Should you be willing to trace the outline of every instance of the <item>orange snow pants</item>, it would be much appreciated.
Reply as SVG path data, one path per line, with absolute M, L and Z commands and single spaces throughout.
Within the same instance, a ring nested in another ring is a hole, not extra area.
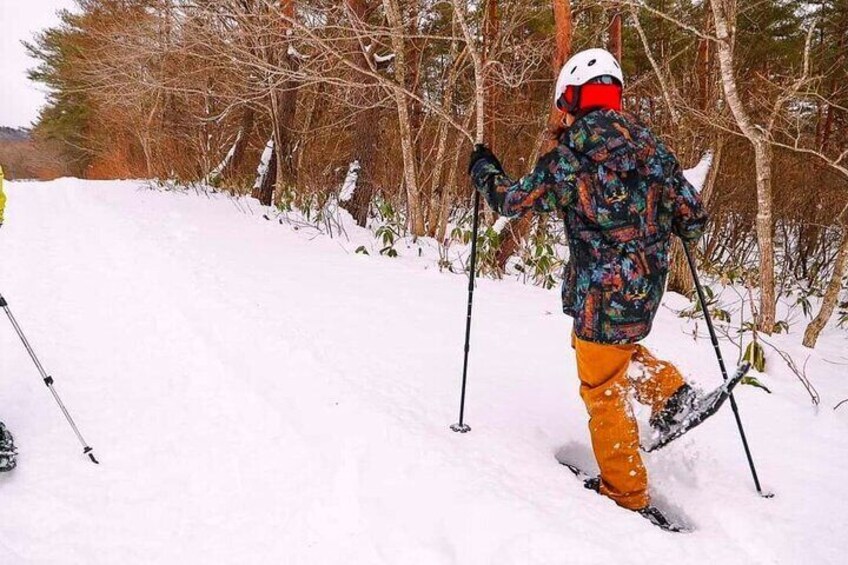
M 609 345 L 585 341 L 574 336 L 573 343 L 576 353 L 578 373 L 581 382 L 580 393 L 590 416 L 589 426 L 594 453 L 601 472 L 601 492 L 623 507 L 635 510 L 643 508 L 649 504 L 647 473 L 640 455 L 638 428 L 628 401 L 629 391 L 633 392 L 640 403 L 650 406 L 653 414 L 661 410 L 667 401 L 685 382 L 679 371 L 671 364 L 657 359 L 645 348 L 639 344 Z

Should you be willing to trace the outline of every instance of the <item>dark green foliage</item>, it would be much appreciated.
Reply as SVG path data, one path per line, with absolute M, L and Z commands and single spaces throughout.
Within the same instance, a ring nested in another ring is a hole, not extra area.
M 48 89 L 47 105 L 41 110 L 36 127 L 36 133 L 44 138 L 61 142 L 68 162 L 81 172 L 85 170 L 94 150 L 86 136 L 91 109 L 90 99 L 84 91 L 84 85 L 74 70 L 83 55 L 81 42 L 85 32 L 79 27 L 79 20 L 69 12 L 63 10 L 60 14 L 61 23 L 59 27 L 49 29 L 37 35 L 34 41 L 25 45 L 29 55 L 40 63 L 27 74 L 30 80 L 44 84 Z

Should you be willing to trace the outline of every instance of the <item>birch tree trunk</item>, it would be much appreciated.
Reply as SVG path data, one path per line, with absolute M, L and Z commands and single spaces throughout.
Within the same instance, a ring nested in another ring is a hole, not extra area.
M 404 42 L 404 28 L 397 5 L 396 0 L 382 0 L 389 26 L 391 30 L 391 42 L 395 57 L 394 65 L 395 73 L 395 84 L 391 90 L 396 104 L 397 109 L 404 170 L 404 180 L 406 190 L 410 229 L 415 236 L 425 236 L 425 223 L 422 211 L 418 180 L 418 175 L 413 134 L 410 119 L 410 112 L 408 100 L 405 93 L 407 72 L 406 53 Z
M 446 158 L 449 136 L 449 127 L 447 123 L 441 122 L 439 128 L 436 157 L 434 162 L 435 170 L 431 186 L 427 231 L 429 237 L 436 237 L 440 230 L 441 218 L 448 212 L 444 209 L 449 203 L 443 196 L 450 191 L 445 189 L 443 182 L 445 169 L 455 164 L 454 159 Z M 451 47 L 451 61 L 444 93 L 443 111 L 447 113 L 451 112 L 456 85 L 459 58 L 456 51 L 456 46 L 454 43 Z
M 468 51 L 472 59 L 473 64 L 475 81 L 476 131 L 475 143 L 480 144 L 484 143 L 485 119 L 485 72 L 483 56 L 477 48 L 475 39 L 467 22 L 464 9 L 460 4 L 460 0 L 452 0 L 455 18 L 462 31 L 464 37 L 466 41 Z
M 491 60 L 494 50 L 494 46 L 500 30 L 500 24 L 497 0 L 487 0 L 485 10 L 483 34 L 483 60 L 485 68 L 485 97 L 486 101 L 485 112 L 485 130 L 484 137 L 488 146 L 494 150 L 497 148 L 496 129 L 497 106 L 499 97 L 499 90 L 493 78 L 492 67 L 486 64 Z
M 774 329 L 776 314 L 773 220 L 772 205 L 772 151 L 765 129 L 753 123 L 738 93 L 734 67 L 734 40 L 730 26 L 735 25 L 736 16 L 735 8 L 731 7 L 729 15 L 725 12 L 725 0 L 710 0 L 716 30 L 718 55 L 722 84 L 727 102 L 738 126 L 754 148 L 755 160 L 758 211 L 756 222 L 756 228 L 759 251 L 760 277 L 760 317 L 758 321 L 760 331 L 770 335 Z
M 806 329 L 803 340 L 803 345 L 809 348 L 814 348 L 821 332 L 830 319 L 838 302 L 839 295 L 842 288 L 842 280 L 845 275 L 848 264 L 848 227 L 844 227 L 843 231 L 841 245 L 835 260 L 833 272 L 824 296 L 820 311 Z

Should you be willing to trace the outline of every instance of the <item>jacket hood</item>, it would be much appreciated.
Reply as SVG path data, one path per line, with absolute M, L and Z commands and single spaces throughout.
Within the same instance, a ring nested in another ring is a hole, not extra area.
M 637 125 L 624 114 L 611 110 L 596 110 L 578 118 L 570 128 L 565 132 L 563 141 L 575 154 L 581 154 L 611 170 L 625 172 L 637 169 L 640 163 L 644 163 L 654 152 L 653 148 L 645 146 L 645 136 L 640 136 Z

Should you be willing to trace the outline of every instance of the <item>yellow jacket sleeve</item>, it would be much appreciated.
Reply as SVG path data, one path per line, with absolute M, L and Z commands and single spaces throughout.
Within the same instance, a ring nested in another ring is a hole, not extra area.
M 3 188 L 4 175 L 3 174 L 2 166 L 0 166 L 0 224 L 2 224 L 4 220 L 4 213 L 6 201 L 6 197 Z

